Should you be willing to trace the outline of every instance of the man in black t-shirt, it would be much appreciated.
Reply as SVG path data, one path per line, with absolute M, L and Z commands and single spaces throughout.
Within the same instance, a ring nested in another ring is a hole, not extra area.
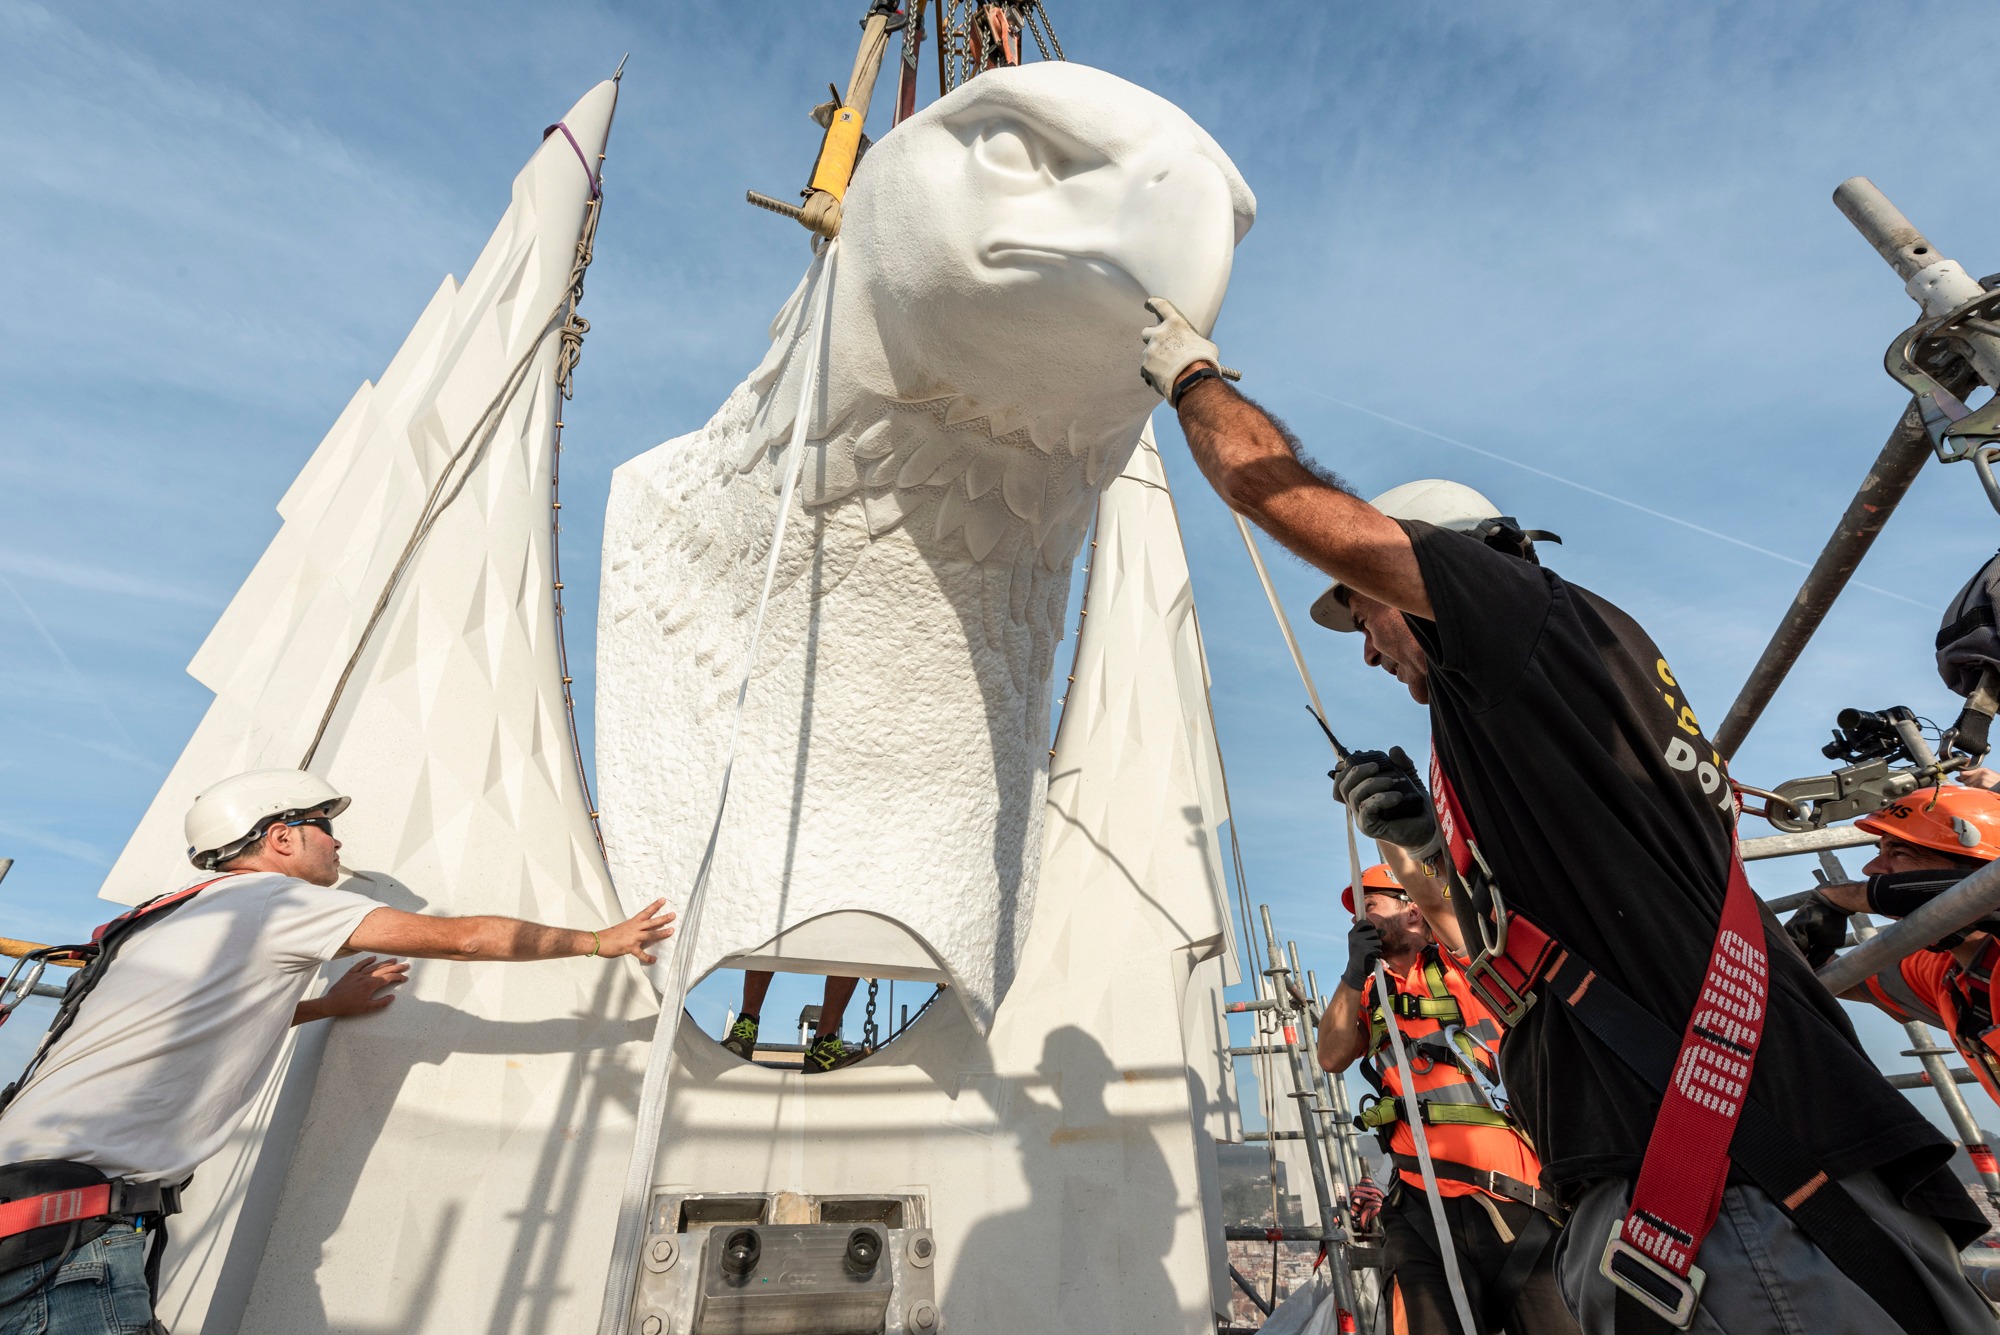
M 1405 518 L 1363 502 L 1301 457 L 1290 433 L 1215 374 L 1216 350 L 1166 304 L 1152 303 L 1163 323 L 1147 331 L 1146 379 L 1176 405 L 1195 461 L 1224 501 L 1338 582 L 1314 612 L 1340 629 L 1359 630 L 1365 660 L 1391 673 L 1431 712 L 1437 760 L 1510 903 L 1679 1035 L 1701 988 L 1728 885 L 1735 804 L 1723 767 L 1660 650 L 1627 614 L 1536 564 L 1525 535 L 1469 489 L 1442 482 L 1399 487 Z M 1994 1331 L 1993 1318 L 1959 1273 L 1955 1248 L 1984 1233 L 1983 1221 L 1945 1168 L 1952 1148 L 1867 1060 L 1843 1011 L 1765 914 L 1769 951 L 1768 1007 L 1750 1092 L 1905 1252 L 1950 1330 Z M 1566 1008 L 1544 998 L 1512 1029 L 1500 1053 L 1503 1078 L 1557 1192 L 1576 1207 L 1558 1263 L 1566 1296 L 1587 1332 L 1614 1330 L 1614 1290 L 1596 1271 L 1607 1234 L 1622 1217 L 1660 1106 L 1660 1095 Z M 1836 1268 L 1764 1192 L 1733 1177 L 1720 1219 L 1697 1256 L 1708 1283 L 1693 1321 L 1695 1330 L 1893 1331 L 1892 1317 Z

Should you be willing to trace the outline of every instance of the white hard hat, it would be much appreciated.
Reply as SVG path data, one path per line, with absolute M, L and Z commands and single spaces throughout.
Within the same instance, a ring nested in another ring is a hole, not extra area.
M 1369 505 L 1390 518 L 1421 521 L 1447 530 L 1484 536 L 1498 527 L 1522 537 L 1560 542 L 1557 536 L 1537 531 L 1521 534 L 1512 518 L 1482 494 L 1464 484 L 1442 479 L 1426 479 L 1401 484 L 1375 497 Z M 1350 632 L 1357 629 L 1342 596 L 1344 586 L 1336 580 L 1312 605 L 1310 613 L 1313 621 L 1332 630 Z
M 297 769 L 267 769 L 240 774 L 216 783 L 196 796 L 183 822 L 190 862 L 207 870 L 239 853 L 273 818 L 309 812 L 335 817 L 348 807 L 351 799 L 336 792 L 324 779 Z

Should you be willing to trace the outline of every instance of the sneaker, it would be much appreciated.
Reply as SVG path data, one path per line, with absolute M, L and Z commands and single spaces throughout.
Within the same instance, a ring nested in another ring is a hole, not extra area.
M 804 1055 L 802 1068 L 805 1073 L 815 1073 L 835 1070 L 861 1060 L 866 1054 L 865 1050 L 847 1050 L 839 1035 L 825 1035 L 814 1040 Z
M 739 1016 L 732 1025 L 722 1044 L 725 1049 L 745 1061 L 753 1060 L 759 1028 L 759 1021 L 757 1016 Z

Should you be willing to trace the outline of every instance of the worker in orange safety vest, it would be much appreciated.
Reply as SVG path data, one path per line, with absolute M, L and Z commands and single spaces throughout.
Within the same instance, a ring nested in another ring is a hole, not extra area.
M 1901 918 L 2000 856 L 2000 794 L 1980 788 L 1951 786 L 1917 791 L 1856 822 L 1858 828 L 1879 836 L 1878 854 L 1863 867 L 1866 883 L 1825 886 L 1786 925 L 1815 969 L 1830 959 L 1846 936 L 1848 915 L 1861 911 Z M 1844 994 L 1847 999 L 1870 1002 L 1902 1021 L 1918 1020 L 1943 1027 L 1989 1096 L 2000 1104 L 2000 1029 L 1996 1029 L 1995 973 L 2000 970 L 2000 915 L 1979 921 L 1907 957 Z M 1990 1149 L 1967 1147 L 1983 1169 L 1993 1166 Z
M 1362 1102 L 1356 1124 L 1377 1133 L 1397 1171 L 1382 1212 L 1393 1329 L 1399 1335 L 1459 1335 L 1455 1309 L 1410 1127 L 1412 1099 L 1390 1047 L 1384 1018 L 1372 984 L 1373 963 L 1382 961 L 1394 988 L 1394 1007 L 1411 1068 L 1416 1113 L 1422 1119 L 1468 1305 L 1486 1329 L 1523 1333 L 1577 1331 L 1557 1288 L 1551 1264 L 1563 1212 L 1540 1184 L 1541 1164 L 1526 1135 L 1509 1113 L 1497 1066 L 1500 1025 L 1465 983 L 1461 929 L 1443 888 L 1400 846 L 1379 843 L 1385 863 L 1363 871 L 1361 910 L 1349 935 L 1349 965 L 1320 1025 L 1319 1064 L 1329 1072 L 1341 1072 L 1358 1061 L 1375 1094 Z M 1356 912 L 1351 885 L 1342 895 L 1343 908 Z

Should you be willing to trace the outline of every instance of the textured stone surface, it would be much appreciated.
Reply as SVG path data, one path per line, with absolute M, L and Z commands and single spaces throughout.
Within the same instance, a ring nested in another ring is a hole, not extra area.
M 693 975 L 805 919 L 840 908 L 870 909 L 896 919 L 936 951 L 982 1030 L 1017 970 L 1033 907 L 1047 777 L 1049 681 L 1073 564 L 1098 493 L 1124 466 L 1156 397 L 1137 376 L 1146 295 L 1168 295 L 1203 327 L 1212 322 L 1255 202 L 1226 157 L 1184 113 L 1151 93 L 1085 66 L 1047 62 L 980 76 L 894 130 L 867 154 L 849 196 L 831 300 L 830 350 L 811 412 L 803 479 L 751 692 Z M 611 857 L 626 904 L 684 900 L 709 833 L 747 631 L 775 518 L 778 461 L 790 438 L 805 362 L 820 346 L 805 324 L 818 264 L 774 323 L 771 352 L 706 425 L 619 468 L 607 518 L 599 655 L 598 761 Z
M 511 205 L 462 284 L 447 278 L 378 382 L 361 388 L 280 504 L 285 522 L 190 669 L 217 697 L 107 882 L 105 894 L 131 902 L 188 879 L 179 823 L 194 791 L 232 772 L 300 762 L 346 660 L 452 453 L 471 439 L 436 525 L 389 602 L 311 767 L 355 800 L 338 824 L 351 887 L 398 907 L 450 914 L 498 913 L 593 926 L 617 913 L 571 756 L 556 658 L 550 556 L 556 337 L 539 337 L 565 293 L 591 187 L 578 153 L 559 132 L 542 142 L 513 185 Z M 634 966 L 581 959 L 510 966 L 419 961 L 396 1003 L 379 1015 L 298 1030 L 285 1066 L 230 1147 L 198 1172 L 169 1252 L 162 1316 L 177 1332 L 568 1331 L 592 1325 L 655 995 Z M 594 165 L 607 133 L 617 90 L 604 82 L 563 118 Z M 526 377 L 489 433 L 472 431 L 526 355 Z
M 928 1200 L 938 1244 L 939 1305 L 948 1330 L 963 1332 L 1087 1332 L 1091 1335 L 1209 1335 L 1228 1306 L 1213 1140 L 1241 1136 L 1221 1005 L 1223 986 L 1240 979 L 1230 954 L 1221 825 L 1229 817 L 1207 696 L 1207 672 L 1172 499 L 1157 454 L 1145 439 L 1100 502 L 1085 624 L 1052 766 L 1040 888 L 1019 974 L 985 1034 L 959 1006 L 937 1005 L 869 1061 L 812 1077 L 742 1064 L 684 1025 L 657 1182 L 697 1191 L 798 1191 L 829 1195 L 919 1192 Z

